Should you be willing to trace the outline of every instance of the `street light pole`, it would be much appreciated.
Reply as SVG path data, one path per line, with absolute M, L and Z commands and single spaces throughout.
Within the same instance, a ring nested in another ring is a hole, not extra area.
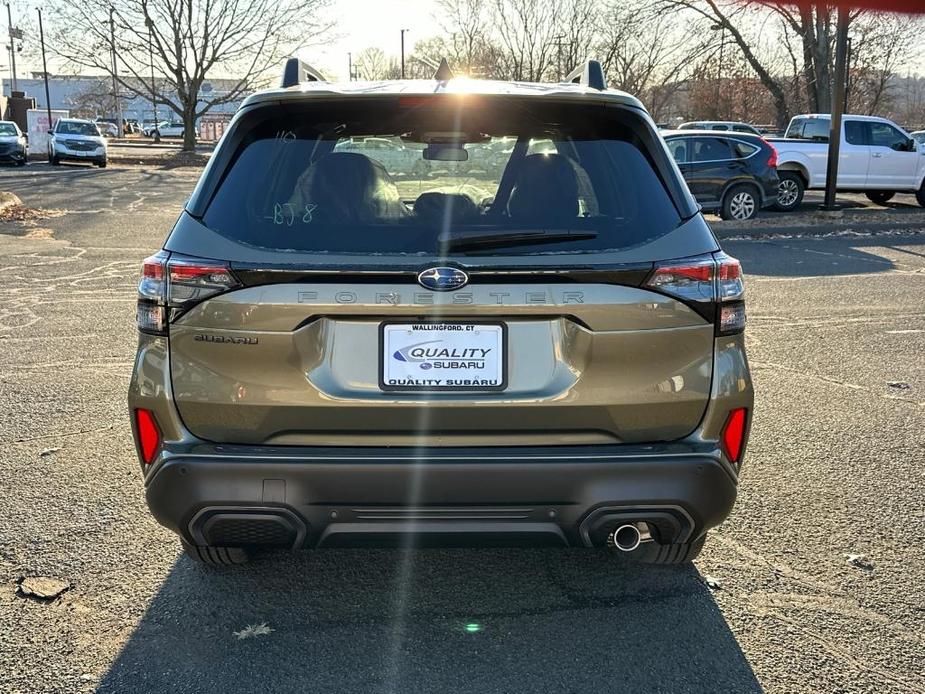
M 401 39 L 401 79 L 404 80 L 405 78 L 405 34 L 408 29 L 400 29 Z
M 112 71 L 113 95 L 116 111 L 118 138 L 124 138 L 124 126 L 122 116 L 121 102 L 118 95 L 117 80 L 117 64 L 114 21 L 114 9 L 111 5 L 109 11 L 112 51 Z
M 11 69 L 12 71 L 12 81 L 11 96 L 13 91 L 17 90 L 16 64 L 15 59 L 15 44 L 14 29 L 12 23 L 10 3 L 6 2 L 6 6 L 8 15 L 8 30 L 10 42 Z
M 46 101 L 46 106 L 48 121 L 48 126 L 46 130 L 51 130 L 53 126 L 51 110 L 49 87 L 49 78 L 47 66 L 45 48 L 42 15 L 41 9 L 37 8 L 39 28 L 40 30 L 40 43 L 41 47 L 44 82 Z
M 151 97 L 153 113 L 153 138 L 155 143 L 160 142 L 160 135 L 158 127 L 157 112 L 155 77 L 155 73 L 153 59 L 153 21 L 150 17 L 146 17 L 146 24 L 149 31 L 149 59 L 151 71 Z

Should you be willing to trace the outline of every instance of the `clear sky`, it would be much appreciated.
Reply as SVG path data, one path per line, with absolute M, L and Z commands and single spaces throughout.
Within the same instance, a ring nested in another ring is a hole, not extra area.
M 355 55 L 366 47 L 377 46 L 390 55 L 400 55 L 400 30 L 405 28 L 406 53 L 417 41 L 437 34 L 442 30 L 435 16 L 438 8 L 435 0 L 334 0 L 330 12 L 337 21 L 334 33 L 338 36 L 327 45 L 307 49 L 301 54 L 302 58 L 322 71 L 326 77 L 347 79 L 348 51 Z

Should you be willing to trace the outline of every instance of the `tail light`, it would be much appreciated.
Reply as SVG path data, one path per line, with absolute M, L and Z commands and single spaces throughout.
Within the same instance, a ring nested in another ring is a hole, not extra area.
M 723 428 L 722 435 L 722 443 L 724 452 L 730 461 L 734 463 L 740 463 L 742 454 L 746 427 L 748 409 L 741 408 L 731 411 Z
M 777 168 L 779 160 L 778 157 L 778 152 L 774 145 L 764 139 L 765 144 L 770 148 L 771 153 L 767 163 L 768 166 L 772 168 Z
M 657 266 L 647 280 L 644 286 L 679 299 L 696 311 L 702 316 L 715 324 L 717 335 L 729 335 L 742 332 L 745 328 L 746 316 L 744 301 L 744 279 L 739 261 L 721 252 L 709 256 L 688 260 L 675 261 Z
M 138 328 L 141 332 L 163 335 L 167 333 L 168 324 L 201 301 L 240 286 L 227 264 L 216 261 L 173 255 L 162 251 L 142 261 L 142 278 L 138 289 L 137 322 Z
M 153 460 L 160 446 L 161 440 L 161 434 L 153 414 L 149 410 L 143 409 L 135 409 L 135 420 L 137 435 L 138 446 L 142 459 L 145 464 L 150 464 Z

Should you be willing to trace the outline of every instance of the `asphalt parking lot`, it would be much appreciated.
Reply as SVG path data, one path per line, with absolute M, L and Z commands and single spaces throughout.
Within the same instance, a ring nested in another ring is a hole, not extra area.
M 26 223 L 0 222 L 0 679 L 2 692 L 613 692 L 922 692 L 925 681 L 925 212 L 897 197 L 901 228 L 870 231 L 852 220 L 851 231 L 825 237 L 777 234 L 752 241 L 731 229 L 726 251 L 741 259 L 748 276 L 750 358 L 757 389 L 756 417 L 737 507 L 692 568 L 628 567 L 592 551 L 420 551 L 334 550 L 268 557 L 242 569 L 206 570 L 179 555 L 178 542 L 147 515 L 124 402 L 135 348 L 135 287 L 140 259 L 158 248 L 195 182 L 199 171 L 112 167 L 105 170 L 39 166 L 0 171 L 0 187 L 53 214 Z M 17 594 L 20 577 L 56 577 L 71 586 L 56 601 L 43 603 Z

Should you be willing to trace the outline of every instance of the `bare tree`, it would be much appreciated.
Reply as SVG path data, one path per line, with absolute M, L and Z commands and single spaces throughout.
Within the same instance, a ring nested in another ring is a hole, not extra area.
M 358 74 L 363 79 L 372 81 L 381 80 L 399 79 L 401 75 L 401 69 L 397 58 L 393 56 L 387 56 L 381 48 L 375 47 L 368 47 L 360 52 L 357 56 L 355 62 Z
M 903 66 L 917 61 L 924 54 L 920 37 L 923 26 L 921 21 L 913 18 L 870 13 L 858 18 L 852 30 L 852 59 L 849 68 L 849 84 L 848 99 L 850 112 L 874 114 L 891 107 L 895 99 L 899 97 L 897 74 Z
M 112 10 L 99 3 L 76 3 L 69 0 L 52 0 L 54 28 L 49 44 L 59 56 L 78 69 L 89 69 L 111 75 L 114 68 L 110 57 L 114 49 L 120 89 L 131 95 L 152 98 L 173 110 L 185 123 L 184 150 L 192 150 L 195 145 L 195 122 L 204 114 L 217 105 L 238 100 L 246 93 L 267 82 L 269 70 L 276 70 L 283 57 L 315 40 L 324 27 L 317 15 L 328 0 L 114 0 Z M 203 93 L 202 88 L 209 76 L 217 73 L 232 78 L 230 88 Z
M 649 0 L 630 2 L 623 0 L 612 0 L 602 15 L 597 40 L 594 47 L 595 55 L 601 60 L 608 78 L 614 87 L 636 95 L 643 100 L 656 120 L 671 117 L 668 111 L 678 91 L 683 88 L 697 60 L 714 48 L 715 38 L 711 31 L 699 38 L 691 38 L 686 20 L 677 13 L 659 12 L 658 4 Z

